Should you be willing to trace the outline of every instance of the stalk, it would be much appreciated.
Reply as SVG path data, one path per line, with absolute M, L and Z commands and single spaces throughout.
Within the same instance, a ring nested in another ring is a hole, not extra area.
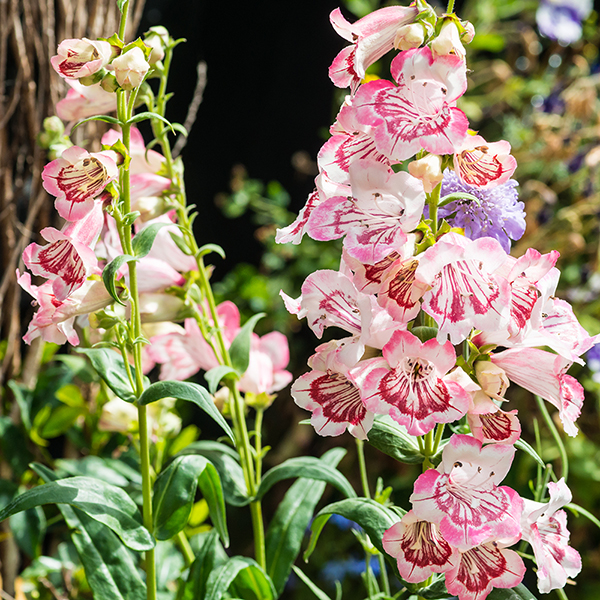
M 153 124 L 155 135 L 161 144 L 168 176 L 175 182 L 177 189 L 175 207 L 178 217 L 178 222 L 186 243 L 190 251 L 196 258 L 199 283 L 203 298 L 206 302 L 208 315 L 214 323 L 214 335 L 208 332 L 198 311 L 194 315 L 205 338 L 212 348 L 221 365 L 232 367 L 231 359 L 221 330 L 219 326 L 216 304 L 203 258 L 199 253 L 199 248 L 193 234 L 192 221 L 188 213 L 184 183 L 175 169 L 167 130 L 161 121 L 155 120 Z M 228 384 L 232 414 L 232 418 L 236 441 L 236 447 L 239 452 L 246 485 L 250 496 L 255 495 L 261 480 L 261 470 L 259 457 L 255 468 L 244 410 L 244 403 L 239 391 L 233 382 Z M 266 568 L 265 537 L 261 501 L 253 501 L 250 506 L 254 537 L 255 556 L 259 565 Z M 164 117 L 166 106 L 166 87 L 172 54 L 172 47 L 166 48 L 158 94 L 155 107 L 157 113 Z
M 452 14 L 454 10 L 454 8 L 455 0 L 449 0 L 448 3 L 446 13 L 448 14 Z
M 539 409 L 557 445 L 561 460 L 562 470 L 561 474 L 566 483 L 569 473 L 569 465 L 568 458 L 565 447 L 558 431 L 550 415 L 549 414 L 543 399 L 536 395 L 535 398 Z

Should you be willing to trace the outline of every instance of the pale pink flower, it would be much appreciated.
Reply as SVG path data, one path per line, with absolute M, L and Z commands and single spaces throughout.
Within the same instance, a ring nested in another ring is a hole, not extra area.
M 578 431 L 574 424 L 575 420 L 579 417 L 584 398 L 584 390 L 580 383 L 566 372 L 573 362 L 559 355 L 535 348 L 512 348 L 491 355 L 491 360 L 505 371 L 509 379 L 531 392 L 552 403 L 559 411 L 559 415 L 565 431 L 569 436 L 576 436 Z
M 468 122 L 464 113 L 454 106 L 457 99 L 465 92 L 467 84 L 465 63 L 457 57 L 452 55 L 435 58 L 428 47 L 401 52 L 392 62 L 391 72 L 398 85 L 385 80 L 372 81 L 360 87 L 353 102 L 358 121 L 364 125 L 372 127 L 372 134 L 377 149 L 391 160 L 402 161 L 412 157 L 422 148 L 434 154 L 452 154 L 462 142 L 467 132 Z
M 515 171 L 517 164 L 516 160 L 510 153 L 511 148 L 509 142 L 503 141 L 489 143 L 480 135 L 466 135 L 462 143 L 456 149 L 454 156 L 454 170 L 461 181 L 466 184 L 488 189 L 502 184 L 509 180 Z
M 239 381 L 238 386 L 241 391 L 256 394 L 264 393 L 269 394 L 279 391 L 291 382 L 293 378 L 292 374 L 284 368 L 289 364 L 289 349 L 287 337 L 276 330 L 261 337 L 255 334 L 252 335 L 248 368 Z
M 97 72 L 109 63 L 112 53 L 111 45 L 105 41 L 93 41 L 86 38 L 81 39 L 67 39 L 62 41 L 58 47 L 57 54 L 50 59 L 52 66 L 61 77 L 68 79 L 76 79 L 89 76 Z
M 425 192 L 431 193 L 436 186 L 443 180 L 442 165 L 442 158 L 434 154 L 429 154 L 418 160 L 411 161 L 408 166 L 409 173 L 414 177 L 422 181 Z
M 426 31 L 425 27 L 420 23 L 410 23 L 412 24 L 405 25 L 399 28 L 396 32 L 394 40 L 394 48 L 403 51 L 409 50 L 421 46 L 424 42 Z
M 437 524 L 418 519 L 412 511 L 408 511 L 403 518 L 384 533 L 382 543 L 386 553 L 396 558 L 399 574 L 406 581 L 410 583 L 417 583 L 425 580 L 434 573 L 440 573 L 450 570 L 458 564 L 459 560 L 458 550 L 450 545 L 443 537 Z
M 33 243 L 28 246 L 23 253 L 23 261 L 32 273 L 52 280 L 52 290 L 57 300 L 63 301 L 75 290 L 82 285 L 92 273 L 100 274 L 93 248 L 103 225 L 102 205 L 101 201 L 96 201 L 92 210 L 82 219 L 73 223 L 68 222 L 61 232 L 49 226 L 40 232 L 42 237 L 50 243 L 44 246 Z
M 494 541 L 490 541 L 465 551 L 461 551 L 455 565 L 445 573 L 447 591 L 457 596 L 459 600 L 484 600 L 493 588 L 514 588 L 523 580 L 526 570 L 523 560 L 514 550 L 504 549 L 504 545 Z
M 442 460 L 437 469 L 430 469 L 419 476 L 414 486 L 414 492 L 410 497 L 415 515 L 420 519 L 439 524 L 441 533 L 446 541 L 460 550 L 468 550 L 491 540 L 518 540 L 521 532 L 520 519 L 522 508 L 522 500 L 516 492 L 507 486 L 498 486 L 509 470 L 516 450 L 512 445 L 490 444 L 482 447 L 482 443 L 470 436 L 453 434 L 443 451 Z
M 58 300 L 52 290 L 52 283 L 48 281 L 40 286 L 32 286 L 30 273 L 25 273 L 21 276 L 17 270 L 18 284 L 35 299 L 38 309 L 29 325 L 28 330 L 23 340 L 28 344 L 39 336 L 45 341 L 63 345 L 66 341 L 75 346 L 79 344 L 79 338 L 74 328 L 74 321 L 77 316 L 90 314 L 111 304 L 113 300 L 106 290 L 102 280 L 92 280 L 86 281 L 66 299 L 62 301 Z
M 407 234 L 417 226 L 421 217 L 425 200 L 425 194 L 421 182 L 405 172 L 395 173 L 383 164 L 370 160 L 358 160 L 350 165 L 349 170 L 352 193 L 351 197 L 333 197 L 320 204 L 312 212 L 308 221 L 307 232 L 315 240 L 331 240 L 345 236 L 344 245 L 349 255 L 366 264 L 374 264 L 403 245 L 407 240 Z
M 114 70 L 114 74 L 119 85 L 126 90 L 131 90 L 140 86 L 150 68 L 150 64 L 146 61 L 143 50 L 136 46 L 116 58 L 112 61 L 111 66 Z
M 361 390 L 361 396 L 366 407 L 376 414 L 389 414 L 392 419 L 406 427 L 410 435 L 422 435 L 433 429 L 437 423 L 448 423 L 459 419 L 466 413 L 470 403 L 469 394 L 456 382 L 445 377 L 449 370 L 455 366 L 456 354 L 451 343 L 440 344 L 434 339 L 421 343 L 419 339 L 407 331 L 396 331 L 382 350 L 383 357 L 365 360 L 350 371 L 350 377 Z
M 529 542 L 533 549 L 537 564 L 538 587 L 541 593 L 548 593 L 554 589 L 562 589 L 567 582 L 567 578 L 576 576 L 581 570 L 581 558 L 578 552 L 569 546 L 569 533 L 566 522 L 567 516 L 564 510 L 557 510 L 572 501 L 572 495 L 564 480 L 560 479 L 557 483 L 549 482 L 548 487 L 550 494 L 550 501 L 546 503 L 540 503 L 525 499 L 522 517 L 523 538 Z
M 457 26 L 453 19 L 445 19 L 442 25 L 438 36 L 432 40 L 430 46 L 434 56 L 440 56 L 453 55 L 464 61 L 466 52 L 461 40 L 460 34 Z
M 43 187 L 52 195 L 56 197 L 55 206 L 60 216 L 69 221 L 77 221 L 87 215 L 94 208 L 94 199 L 100 194 L 109 183 L 118 177 L 118 169 L 112 152 L 103 152 L 91 153 L 84 149 L 77 146 L 72 146 L 64 151 L 60 157 L 46 165 L 42 173 Z
M 507 280 L 495 275 L 495 271 L 503 264 L 507 256 L 498 241 L 492 238 L 480 238 L 476 240 L 469 240 L 463 236 L 451 232 L 445 235 L 421 255 L 415 277 L 432 288 L 423 295 L 423 310 L 434 318 L 439 327 L 438 340 L 443 341 L 448 334 L 453 344 L 457 344 L 466 339 L 473 328 L 489 331 L 499 331 L 508 324 L 510 305 L 510 289 Z
M 205 340 L 195 319 L 187 318 L 184 322 L 184 328 L 151 338 L 151 344 L 148 349 L 149 358 L 162 365 L 159 376 L 160 380 L 185 380 L 201 370 L 207 371 L 219 365 L 219 362 L 210 346 Z M 220 304 L 217 308 L 218 319 L 227 349 L 238 332 L 240 324 L 239 309 L 231 302 L 227 301 Z
M 77 80 L 67 80 L 68 85 L 72 88 L 68 90 L 66 97 L 59 101 L 56 105 L 56 113 L 62 120 L 71 122 L 80 120 L 88 117 L 112 112 L 116 111 L 116 94 L 107 92 L 101 88 L 99 84 L 88 86 L 81 85 Z
M 365 408 L 358 388 L 348 377 L 349 366 L 341 360 L 340 352 L 348 341 L 347 337 L 346 340 L 335 340 L 319 346 L 315 355 L 309 357 L 308 364 L 312 370 L 298 378 L 292 386 L 291 393 L 297 405 L 312 412 L 311 423 L 320 436 L 338 436 L 347 430 L 358 439 L 367 439 L 367 435 L 373 424 L 374 415 Z
M 351 25 L 343 16 L 339 8 L 335 9 L 330 15 L 330 20 L 337 33 L 342 37 L 353 44 L 345 48 L 338 54 L 329 68 L 329 75 L 334 85 L 341 88 L 350 87 L 354 93 L 366 73 L 366 69 L 394 47 L 394 42 L 398 28 L 413 21 L 419 10 L 415 7 L 390 6 L 374 11 Z

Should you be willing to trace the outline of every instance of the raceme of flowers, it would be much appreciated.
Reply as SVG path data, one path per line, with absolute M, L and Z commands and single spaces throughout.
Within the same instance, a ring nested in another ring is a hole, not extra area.
M 554 296 L 558 281 L 557 252 L 542 254 L 531 248 L 518 259 L 509 255 L 511 243 L 525 233 L 525 213 L 512 177 L 517 165 L 507 141 L 488 142 L 470 129 L 466 115 L 455 105 L 467 88 L 467 65 L 464 46 L 474 35 L 472 26 L 448 14 L 439 19 L 424 2 L 380 9 L 350 25 L 337 8 L 330 16 L 335 30 L 350 43 L 333 61 L 329 74 L 335 86 L 350 89 L 318 157 L 319 172 L 313 191 L 294 223 L 278 231 L 277 242 L 299 244 L 305 233 L 315 240 L 344 240 L 339 271 L 319 270 L 308 276 L 297 299 L 280 292 L 288 310 L 306 323 L 319 339 L 332 326 L 345 334 L 320 345 L 308 362 L 310 371 L 297 379 L 291 389 L 296 404 L 312 412 L 311 423 L 319 435 L 336 436 L 347 430 L 358 439 L 367 439 L 375 419 L 391 419 L 413 436 L 440 434 L 443 425 L 463 420 L 472 434 L 452 434 L 437 467 L 428 469 L 415 481 L 411 510 L 383 536 L 384 550 L 397 559 L 399 574 L 409 583 L 425 582 L 433 573 L 444 573 L 447 591 L 462 600 L 483 600 L 493 588 L 512 588 L 522 581 L 526 568 L 519 554 L 509 548 L 520 540 L 528 541 L 534 549 L 540 592 L 560 588 L 582 568 L 579 554 L 569 546 L 564 507 L 571 499 L 564 480 L 549 484 L 550 501 L 545 504 L 526 499 L 501 482 L 510 469 L 521 430 L 516 410 L 510 410 L 510 384 L 517 384 L 555 405 L 566 434 L 574 436 L 584 396 L 582 387 L 567 371 L 596 341 L 579 324 L 570 305 Z M 390 79 L 364 79 L 367 68 L 387 52 L 399 50 L 391 60 Z
M 104 310 L 126 318 L 124 307 L 113 306 L 114 300 L 101 279 L 103 267 L 124 252 L 111 206 L 119 197 L 119 166 L 124 160 L 118 149 L 123 146 L 121 132 L 112 128 L 101 139 L 103 151 L 93 152 L 67 143 L 59 157 L 47 164 L 42 173 L 43 186 L 55 199 L 56 211 L 66 222 L 60 231 L 49 226 L 40 233 L 46 244 L 31 243 L 23 252 L 23 262 L 30 272 L 18 273 L 18 282 L 33 298 L 37 308 L 24 339 L 28 344 L 37 337 L 59 344 L 80 344 L 80 329 L 88 324 L 88 315 Z M 143 350 L 145 373 L 160 364 L 160 378 L 183 380 L 220 364 L 203 336 L 194 315 L 203 311 L 186 306 L 184 288 L 197 266 L 195 257 L 184 253 L 175 241 L 182 236 L 170 199 L 171 179 L 166 176 L 165 158 L 157 151 L 147 148 L 138 129 L 131 127 L 128 154 L 131 210 L 138 213 L 134 226 L 136 233 L 152 225 L 160 226 L 151 250 L 137 261 L 137 284 L 142 322 L 150 342 Z M 153 28 L 141 47 L 139 41 L 121 49 L 105 40 L 63 40 L 51 62 L 56 71 L 71 87 L 66 97 L 57 103 L 57 113 L 64 120 L 73 121 L 116 109 L 116 89 L 132 90 L 140 87 L 152 66 L 165 55 L 160 42 L 163 28 Z M 252 333 L 249 367 L 237 386 L 246 393 L 270 395 L 286 386 L 293 378 L 285 368 L 289 360 L 288 340 L 278 331 L 260 337 Z M 128 412 L 132 406 L 115 397 L 106 405 L 101 420 L 105 429 L 124 432 L 136 419 Z M 240 312 L 231 302 L 225 302 L 217 309 L 226 344 L 230 344 L 240 329 Z M 127 264 L 117 271 L 117 284 L 123 291 L 128 285 Z M 46 279 L 40 286 L 32 283 L 32 274 Z

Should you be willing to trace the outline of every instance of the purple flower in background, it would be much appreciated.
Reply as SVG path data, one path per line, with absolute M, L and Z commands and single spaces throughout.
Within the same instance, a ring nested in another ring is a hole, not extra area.
M 586 357 L 586 361 L 589 368 L 593 373 L 592 377 L 594 381 L 600 383 L 600 342 L 591 348 L 587 353 Z
M 553 40 L 557 40 L 563 45 L 567 45 L 580 39 L 582 32 L 582 28 L 581 23 L 591 12 L 593 8 L 593 0 L 541 0 L 539 7 L 536 13 L 536 19 L 539 30 L 541 34 Z
M 519 240 L 525 230 L 525 215 L 523 202 L 518 201 L 518 194 L 516 190 L 517 181 L 510 179 L 505 183 L 490 189 L 484 189 L 463 183 L 451 169 L 445 169 L 441 192 L 442 197 L 455 193 L 464 192 L 476 197 L 478 202 L 466 199 L 459 199 L 441 207 L 438 214 L 447 220 L 451 226 L 464 228 L 466 237 L 473 240 L 484 237 L 492 237 L 499 241 L 505 251 L 510 252 L 511 240 Z

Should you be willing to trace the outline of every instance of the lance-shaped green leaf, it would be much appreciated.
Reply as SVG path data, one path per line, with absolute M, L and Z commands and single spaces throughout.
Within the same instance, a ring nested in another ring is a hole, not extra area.
M 282 593 L 300 549 L 307 528 L 312 518 L 315 508 L 321 497 L 326 486 L 325 482 L 302 477 L 295 482 L 287 492 L 270 523 L 266 535 L 266 564 L 267 572 L 271 578 L 279 596 Z M 346 453 L 344 448 L 335 448 L 325 453 L 319 460 L 334 469 Z
M 488 596 L 487 600 L 536 600 L 536 597 L 522 584 L 520 584 L 514 588 L 508 589 L 494 588 Z
M 190 568 L 188 578 L 186 582 L 181 600 L 196 600 L 205 597 L 206 589 L 206 583 L 211 572 L 217 567 L 225 563 L 229 559 L 218 539 L 218 534 L 215 528 L 211 530 L 200 534 L 195 539 L 200 541 L 200 548 L 195 551 L 195 559 Z
M 22 511 L 46 504 L 69 504 L 81 510 L 93 519 L 102 523 L 114 531 L 129 548 L 138 551 L 145 551 L 154 547 L 155 542 L 148 530 L 143 527 L 139 510 L 131 498 L 120 488 L 90 477 L 74 477 L 44 484 L 31 489 L 17 497 L 0 511 L 0 521 Z
M 382 544 L 383 533 L 400 519 L 394 512 L 374 500 L 366 498 L 351 498 L 331 504 L 323 508 L 314 519 L 311 528 L 311 538 L 307 549 L 304 554 L 304 559 L 308 560 L 314 549 L 323 528 L 332 514 L 337 514 L 355 522 L 363 528 L 378 551 L 385 555 Z
M 215 405 L 213 400 L 207 390 L 195 383 L 174 381 L 162 381 L 153 384 L 146 388 L 139 399 L 139 404 L 146 405 L 161 399 L 171 397 L 192 402 L 198 406 L 220 425 L 231 440 L 235 443 L 234 435 L 231 429 Z
M 78 348 L 77 352 L 84 354 L 89 358 L 95 370 L 113 392 L 120 398 L 128 402 L 134 402 L 136 398 L 129 379 L 122 356 L 113 350 L 106 348 Z M 134 367 L 130 367 L 131 372 L 133 377 L 135 377 L 135 371 Z
M 208 505 L 211 519 L 226 547 L 229 543 L 226 521 L 224 497 L 218 472 L 209 460 L 202 456 L 196 455 L 183 455 L 175 458 L 160 474 L 154 486 L 153 505 L 155 537 L 160 540 L 170 539 L 186 526 L 193 507 L 197 486 L 199 486 Z
M 154 223 L 147 226 L 137 233 L 132 240 L 132 248 L 136 257 L 141 258 L 147 255 L 150 251 L 157 235 L 160 229 L 169 223 Z
M 239 507 L 247 505 L 250 501 L 242 468 L 240 462 L 239 454 L 232 448 L 221 443 L 207 440 L 194 442 L 190 444 L 179 453 L 179 455 L 197 454 L 207 457 L 215 467 L 219 473 L 224 492 L 225 500 L 228 504 Z
M 218 254 L 221 258 L 225 259 L 226 256 L 223 248 L 216 244 L 209 243 L 204 245 L 197 250 L 196 257 L 200 258 L 210 253 L 214 253 Z
M 106 265 L 102 273 L 102 278 L 105 286 L 108 292 L 115 301 L 124 306 L 125 304 L 120 298 L 116 288 L 116 280 L 118 272 L 122 265 L 126 263 L 139 260 L 136 257 L 126 254 L 118 256 Z
M 284 479 L 303 477 L 307 479 L 313 479 L 327 482 L 334 486 L 348 498 L 352 498 L 356 497 L 356 493 L 347 479 L 341 472 L 318 459 L 313 457 L 298 457 L 291 458 L 271 469 L 264 475 L 256 495 L 256 499 L 261 499 L 268 490 L 276 483 Z
M 144 112 L 138 113 L 128 120 L 126 124 L 133 124 L 138 123 L 145 120 L 158 120 L 164 123 L 170 128 L 173 133 L 176 133 L 171 123 L 164 117 L 158 113 L 146 111 Z
M 368 443 L 382 452 L 401 462 L 412 464 L 419 464 L 423 462 L 424 458 L 420 451 L 415 438 L 407 433 L 401 426 L 394 422 L 391 418 L 378 416 L 375 419 L 372 427 L 368 435 Z
M 542 468 L 546 468 L 546 464 L 532 446 L 528 444 L 525 440 L 519 438 L 514 444 L 515 447 L 525 452 L 535 460 Z
M 207 384 L 208 382 L 209 391 L 214 394 L 217 390 L 219 384 L 225 377 L 232 376 L 236 379 L 239 379 L 239 376 L 235 370 L 231 367 L 223 365 L 219 365 L 211 369 L 205 373 L 205 377 Z
M 140 576 L 132 555 L 109 528 L 94 520 L 81 511 L 63 503 L 57 506 L 71 531 L 71 538 L 79 555 L 86 574 L 86 578 L 96 600 L 146 600 L 146 585 Z M 45 482 L 57 480 L 56 474 L 43 465 L 33 463 L 31 467 Z
M 241 587 L 244 591 L 253 593 L 256 600 L 273 600 L 277 596 L 270 578 L 254 560 L 240 556 L 234 556 L 225 563 L 211 572 L 206 585 L 206 594 L 203 600 L 220 600 L 234 583 Z M 252 598 L 252 596 L 244 594 L 243 598 Z
M 242 376 L 248 368 L 251 343 L 251 336 L 254 328 L 258 320 L 265 316 L 265 313 L 258 313 L 250 318 L 240 330 L 232 342 L 229 351 L 233 368 Z
M 329 596 L 314 584 L 310 578 L 300 569 L 294 565 L 293 569 L 296 574 L 303 583 L 305 583 L 318 600 L 331 600 Z

